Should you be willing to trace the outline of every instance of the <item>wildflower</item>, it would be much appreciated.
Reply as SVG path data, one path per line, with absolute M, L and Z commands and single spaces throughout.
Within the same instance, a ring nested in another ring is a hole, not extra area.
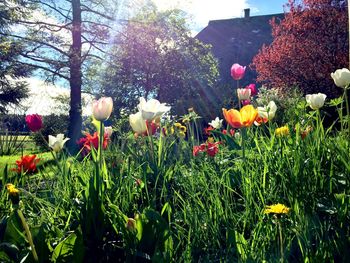
M 222 143 L 220 142 L 211 142 L 209 139 L 206 143 L 202 143 L 202 144 L 198 146 L 194 146 L 193 149 L 193 156 L 197 156 L 199 152 L 206 152 L 209 156 L 213 157 L 217 154 L 219 150 L 218 145 Z
M 36 164 L 41 160 L 36 158 L 36 155 L 24 155 L 26 156 L 22 156 L 21 159 L 16 161 L 17 166 L 14 170 L 21 174 L 22 170 L 24 173 L 34 173 L 37 169 Z
M 307 126 L 306 129 L 301 132 L 301 138 L 304 140 L 313 129 L 311 126 Z
M 249 127 L 252 125 L 258 114 L 257 110 L 251 105 L 247 105 L 242 107 L 240 111 L 233 109 L 228 110 L 224 109 L 223 110 L 223 114 L 226 121 L 234 128 L 240 128 Z
M 160 117 L 165 113 L 169 111 L 171 107 L 159 102 L 159 101 L 155 99 L 151 99 L 147 101 L 142 97 L 140 97 L 140 102 L 137 106 L 142 115 L 142 118 L 145 120 L 151 121 L 157 118 L 158 117 Z
M 246 89 L 250 89 L 251 91 L 251 96 L 253 96 L 257 95 L 258 91 L 257 93 L 256 85 L 254 84 L 249 84 L 246 88 Z
M 35 132 L 39 131 L 43 127 L 42 118 L 43 117 L 38 114 L 30 114 L 25 117 L 25 120 L 27 125 L 30 130 L 30 131 Z
M 181 125 L 179 128 L 180 132 L 181 132 L 185 133 L 187 130 L 186 126 Z
M 210 126 L 206 128 L 204 128 L 204 131 L 205 135 L 210 135 L 210 131 L 214 130 L 215 129 L 211 126 Z
M 64 138 L 64 135 L 62 134 L 58 134 L 56 137 L 51 135 L 49 135 L 48 140 L 49 147 L 52 148 L 53 151 L 58 152 L 62 150 L 65 143 L 65 142 L 69 140 L 69 138 Z
M 206 149 L 206 144 L 204 143 L 198 146 L 194 146 L 193 149 L 193 156 L 197 156 L 199 154 L 197 153 L 204 152 Z
M 287 214 L 290 210 L 291 209 L 286 206 L 282 204 L 278 203 L 278 204 L 271 205 L 266 207 L 264 211 L 265 214 L 271 214 L 269 213 L 278 214 Z
M 212 137 L 208 137 L 207 141 L 205 142 L 210 143 L 214 143 L 214 138 Z
M 311 109 L 316 110 L 322 107 L 323 107 L 325 100 L 327 96 L 326 95 L 322 93 L 317 93 L 319 94 L 311 94 L 306 95 L 306 100 L 309 107 L 310 105 Z
M 289 135 L 289 129 L 287 125 L 276 129 L 275 132 L 276 136 L 279 137 L 285 136 Z
M 236 63 L 232 65 L 231 70 L 231 75 L 234 80 L 238 80 L 242 79 L 245 73 L 245 71 L 246 67 L 244 65 L 244 67 L 240 65 L 237 63 Z
M 6 188 L 8 192 L 9 197 L 13 204 L 18 204 L 19 202 L 19 191 L 20 193 L 19 189 L 16 188 L 13 184 L 9 183 L 10 184 L 6 184 Z
M 346 88 L 350 83 L 350 73 L 349 69 L 345 68 L 341 68 L 343 69 L 338 69 L 333 73 L 331 73 L 331 77 L 333 78 L 335 85 L 342 88 Z
M 237 91 L 237 95 L 239 100 L 241 101 L 246 100 L 250 100 L 251 92 L 251 90 L 246 88 L 242 89 L 238 88 Z
M 222 126 L 223 119 L 219 119 L 219 117 L 217 117 L 209 123 L 207 123 L 215 129 L 220 129 Z
M 145 132 L 147 132 L 147 126 L 145 121 L 142 117 L 142 113 L 140 112 L 135 113 L 137 114 L 130 114 L 129 117 L 129 122 L 134 132 L 139 133 L 137 134 L 142 134 Z
M 212 142 L 207 142 L 207 150 L 206 150 L 208 155 L 212 157 L 213 157 L 217 154 L 219 150 L 218 146 L 220 143 L 221 142 L 210 143 Z
M 230 129 L 229 133 L 230 133 L 231 136 L 234 136 L 235 134 L 235 130 L 234 129 Z M 227 130 L 225 129 L 221 132 L 226 135 L 227 134 Z
M 96 120 L 100 121 L 104 121 L 106 120 L 110 117 L 113 107 L 113 102 L 111 97 L 103 97 L 98 100 L 94 100 L 92 106 L 92 110 L 93 116 Z
M 15 196 L 19 194 L 19 190 L 16 188 L 15 187 L 13 184 L 9 183 L 10 184 L 6 184 L 6 187 L 9 195 L 11 196 Z

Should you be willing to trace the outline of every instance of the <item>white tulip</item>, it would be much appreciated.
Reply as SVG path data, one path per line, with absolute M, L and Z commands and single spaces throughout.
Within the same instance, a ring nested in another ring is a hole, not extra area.
M 246 88 L 242 89 L 238 88 L 237 90 L 237 94 L 238 98 L 240 101 L 245 100 L 250 100 L 251 94 L 251 89 Z
M 134 132 L 141 134 L 147 131 L 146 121 L 142 118 L 142 116 L 141 112 L 137 112 L 136 114 L 130 114 L 129 117 L 129 122 Z
M 93 116 L 96 120 L 101 121 L 107 120 L 110 116 L 113 108 L 113 103 L 112 98 L 108 97 L 103 97 L 98 100 L 94 100 L 92 106 L 92 110 Z
M 151 121 L 157 118 L 162 116 L 165 113 L 169 111 L 171 107 L 170 106 L 166 106 L 165 103 L 161 103 L 157 100 L 155 99 L 151 99 L 147 101 L 142 97 L 140 97 L 140 102 L 137 106 L 142 115 L 142 118 L 145 120 Z
M 64 138 L 64 135 L 62 134 L 58 134 L 56 137 L 51 135 L 49 135 L 48 140 L 49 146 L 54 152 L 58 152 L 62 150 L 65 143 L 65 142 L 69 140 L 69 138 Z
M 267 106 L 261 107 L 257 107 L 258 115 L 262 118 L 270 120 L 272 120 L 275 116 L 277 109 L 277 107 L 274 101 L 270 101 Z
M 220 129 L 222 126 L 223 119 L 219 119 L 219 117 L 216 117 L 214 121 L 213 119 L 210 123 L 207 123 L 215 129 Z
M 327 96 L 326 95 L 322 93 L 317 93 L 319 94 L 311 94 L 306 95 L 306 99 L 308 106 L 309 106 L 314 110 L 316 110 L 322 107 L 323 107 L 325 100 Z
M 331 73 L 331 77 L 333 78 L 335 85 L 339 87 L 344 88 L 348 85 L 350 84 L 350 73 L 349 69 L 345 68 L 341 68 L 343 69 L 338 69 L 333 73 Z

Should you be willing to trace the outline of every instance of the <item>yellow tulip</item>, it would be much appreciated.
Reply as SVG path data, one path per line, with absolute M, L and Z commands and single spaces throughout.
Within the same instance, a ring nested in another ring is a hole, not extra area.
M 228 110 L 224 108 L 223 110 L 223 114 L 225 119 L 230 126 L 234 128 L 239 128 L 250 127 L 254 122 L 258 114 L 257 110 L 251 105 L 247 105 L 242 107 L 240 111 L 233 109 Z

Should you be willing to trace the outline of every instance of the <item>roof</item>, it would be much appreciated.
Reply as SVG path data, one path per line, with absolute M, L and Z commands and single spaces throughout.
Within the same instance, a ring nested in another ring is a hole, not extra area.
M 252 61 L 253 57 L 257 54 L 260 48 L 265 44 L 270 44 L 272 40 L 270 20 L 274 17 L 278 20 L 282 20 L 285 14 L 282 13 L 276 14 L 238 18 L 209 21 L 208 26 L 206 27 L 196 35 L 196 38 L 207 44 L 212 44 L 212 52 L 219 62 L 219 70 L 221 74 L 221 82 L 228 83 L 232 82 L 230 75 L 230 68 L 232 64 L 237 63 L 248 66 Z M 244 84 L 248 84 L 254 81 L 257 73 L 248 70 L 247 74 L 243 80 Z

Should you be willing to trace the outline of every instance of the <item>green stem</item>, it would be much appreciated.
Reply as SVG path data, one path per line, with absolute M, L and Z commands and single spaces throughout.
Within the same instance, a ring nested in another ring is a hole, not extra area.
M 18 215 L 21 221 L 22 225 L 24 229 L 29 243 L 31 248 L 34 260 L 37 262 L 39 261 L 38 258 L 33 241 L 31 233 L 29 229 L 29 228 L 28 224 L 27 224 L 23 214 L 21 210 L 17 209 L 16 210 Z
M 350 111 L 348 98 L 347 93 L 348 89 L 345 88 L 344 91 L 344 98 L 346 105 L 347 121 L 348 131 L 348 135 L 350 138 Z
M 246 130 L 247 129 L 243 128 L 241 130 L 241 135 L 242 145 L 241 143 L 242 147 L 242 153 L 244 164 L 246 160 L 245 155 L 245 144 Z

